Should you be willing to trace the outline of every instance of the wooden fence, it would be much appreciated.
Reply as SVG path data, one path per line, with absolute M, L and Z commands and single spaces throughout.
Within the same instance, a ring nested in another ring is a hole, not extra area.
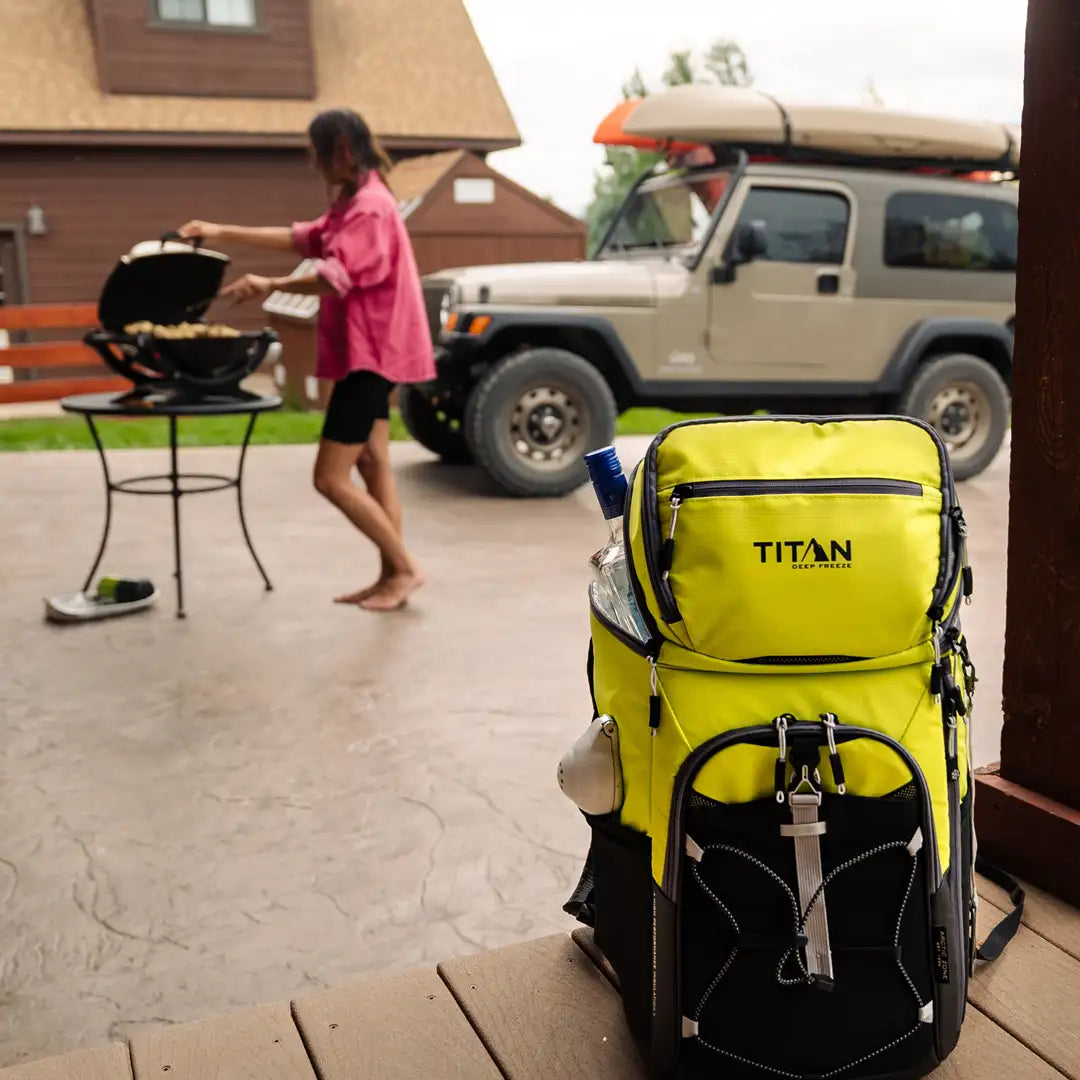
M 128 380 L 114 374 L 103 362 L 98 354 L 80 341 L 36 341 L 27 343 L 11 343 L 0 349 L 0 403 L 52 401 L 71 394 L 123 390 L 130 386 Z M 27 331 L 89 329 L 97 325 L 96 304 L 40 304 L 16 306 L 0 306 L 0 331 L 6 332 L 4 338 Z

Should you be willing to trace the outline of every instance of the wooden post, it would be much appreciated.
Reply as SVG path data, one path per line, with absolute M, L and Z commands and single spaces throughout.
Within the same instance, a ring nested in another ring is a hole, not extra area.
M 1029 0 L 1025 68 L 1013 409 L 1002 747 L 1000 766 L 979 771 L 975 804 L 980 849 L 1006 868 L 1080 906 L 1080 138 L 1080 5 L 1074 0 Z

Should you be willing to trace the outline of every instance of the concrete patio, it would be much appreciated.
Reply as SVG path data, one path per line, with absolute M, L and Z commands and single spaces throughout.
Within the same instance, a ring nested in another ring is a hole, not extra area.
M 1 686 L 0 803 L 5 824 L 0 860 L 0 1066 L 280 998 L 368 973 L 396 971 L 571 928 L 559 909 L 578 873 L 587 831 L 554 782 L 554 762 L 590 716 L 584 673 L 586 559 L 604 532 L 588 489 L 557 503 L 496 498 L 478 472 L 439 466 L 414 445 L 394 446 L 412 543 L 431 580 L 409 611 L 382 617 L 330 604 L 332 594 L 374 576 L 374 557 L 310 490 L 311 447 L 255 447 L 248 462 L 248 512 L 256 546 L 278 588 L 265 594 L 245 548 L 228 494 L 190 499 L 184 509 L 187 622 L 173 619 L 168 501 L 120 498 L 104 570 L 149 574 L 166 590 L 156 611 L 101 625 L 57 628 L 42 622 L 42 596 L 78 587 L 95 550 L 103 507 L 97 457 L 83 453 L 0 455 L 0 645 L 5 677 Z M 975 763 L 994 760 L 998 741 L 1008 463 L 1006 456 L 963 490 L 978 592 L 966 622 L 981 676 Z M 111 454 L 116 474 L 159 471 L 159 451 Z M 183 450 L 186 467 L 205 472 L 231 465 L 228 450 Z M 628 467 L 648 441 L 634 438 L 620 446 Z

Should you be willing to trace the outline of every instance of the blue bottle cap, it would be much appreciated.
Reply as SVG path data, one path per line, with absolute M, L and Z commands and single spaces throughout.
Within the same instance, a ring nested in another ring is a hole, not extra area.
M 624 510 L 627 482 L 615 448 L 610 446 L 585 454 L 585 463 L 605 519 L 610 519 L 621 516 Z

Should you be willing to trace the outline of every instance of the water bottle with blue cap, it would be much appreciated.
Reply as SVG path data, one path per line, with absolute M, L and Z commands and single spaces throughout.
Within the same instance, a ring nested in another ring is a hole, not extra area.
M 623 538 L 623 517 L 628 484 L 615 448 L 610 446 L 585 455 L 585 462 L 599 503 L 609 529 L 609 541 L 591 557 L 590 564 L 594 576 L 589 595 L 602 616 L 626 633 L 642 643 L 649 637 L 633 593 Z

